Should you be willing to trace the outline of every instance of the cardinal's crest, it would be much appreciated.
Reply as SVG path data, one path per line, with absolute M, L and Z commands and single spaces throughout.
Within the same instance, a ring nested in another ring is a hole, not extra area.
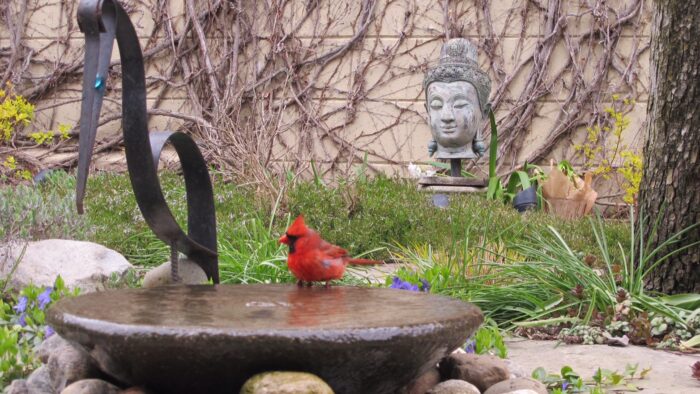
M 303 216 L 299 215 L 287 230 L 286 233 L 289 236 L 294 236 L 298 237 L 306 234 L 308 229 L 305 224 Z

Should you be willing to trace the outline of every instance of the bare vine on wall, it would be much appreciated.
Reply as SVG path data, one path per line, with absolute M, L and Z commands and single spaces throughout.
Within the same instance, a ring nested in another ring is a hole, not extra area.
M 325 172 L 348 173 L 354 163 L 365 161 L 379 171 L 379 163 L 402 164 L 410 160 L 411 144 L 427 145 L 421 138 L 408 138 L 417 129 L 425 130 L 420 84 L 424 71 L 437 60 L 440 45 L 447 37 L 464 36 L 473 39 L 483 53 L 482 63 L 493 79 L 491 100 L 498 113 L 500 169 L 506 172 L 523 159 L 524 143 L 543 100 L 556 101 L 560 109 L 552 126 L 536 149 L 525 155 L 528 162 L 544 161 L 556 146 L 570 139 L 578 129 L 605 121 L 602 103 L 613 92 L 626 92 L 636 98 L 639 94 L 639 56 L 649 47 L 642 35 L 647 16 L 643 0 L 612 2 L 601 0 L 514 0 L 509 8 L 499 9 L 487 0 L 356 0 L 267 0 L 255 2 L 228 0 L 152 0 L 122 1 L 139 28 L 147 67 L 150 115 L 178 119 L 182 129 L 197 135 L 208 160 L 226 172 L 247 179 L 261 179 L 282 171 L 304 172 L 312 160 Z M 11 81 L 17 92 L 38 105 L 38 111 L 53 111 L 65 105 L 78 105 L 79 96 L 57 99 L 57 94 L 80 82 L 82 67 L 82 37 L 74 20 L 78 0 L 58 0 L 51 5 L 59 11 L 61 24 L 43 47 L 33 42 L 26 23 L 47 4 L 36 0 L 9 0 L 0 4 L 0 17 L 8 28 L 0 46 L 0 87 Z M 57 152 L 66 154 L 60 165 L 73 166 L 77 156 L 75 143 L 58 142 L 35 160 Z M 108 98 L 118 107 L 120 71 L 118 59 L 111 66 Z M 34 148 L 33 141 L 17 136 L 9 147 L 0 147 L 0 153 Z M 97 149 L 102 152 L 119 146 L 121 138 L 115 135 L 100 142 Z M 103 111 L 101 125 L 119 121 L 121 111 Z M 176 110 L 165 105 L 174 95 L 183 99 L 184 106 Z M 632 44 L 631 52 L 623 52 L 619 44 L 624 35 Z M 553 60 L 556 51 L 563 62 Z

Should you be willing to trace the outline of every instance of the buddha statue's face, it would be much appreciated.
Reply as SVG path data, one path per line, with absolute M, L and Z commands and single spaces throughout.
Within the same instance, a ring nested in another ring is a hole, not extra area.
M 432 82 L 427 89 L 427 99 L 426 106 L 433 137 L 438 144 L 436 158 L 446 159 L 451 158 L 477 158 L 472 148 L 472 144 L 483 119 L 479 104 L 477 92 L 473 85 L 465 81 L 456 81 L 454 82 Z

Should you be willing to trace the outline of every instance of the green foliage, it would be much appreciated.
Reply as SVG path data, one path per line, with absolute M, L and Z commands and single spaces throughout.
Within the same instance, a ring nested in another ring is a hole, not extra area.
M 508 351 L 500 330 L 495 324 L 484 324 L 474 335 L 474 349 L 476 354 L 487 354 L 492 353 L 503 359 L 507 358 Z
M 60 124 L 58 127 L 58 131 L 53 131 L 51 130 L 42 132 L 38 132 L 30 133 L 29 136 L 37 145 L 49 145 L 53 143 L 55 138 L 57 137 L 61 140 L 65 140 L 70 138 L 70 134 L 71 126 L 66 124 Z
M 272 234 L 269 227 L 259 218 L 252 218 L 234 223 L 234 227 L 219 243 L 220 247 L 219 254 L 219 268 L 222 283 L 293 283 L 295 279 L 288 270 L 286 264 L 286 245 L 280 244 Z
M 644 291 L 644 279 L 651 270 L 671 255 L 692 245 L 677 245 L 678 240 L 689 228 L 670 238 L 659 248 L 650 251 L 641 230 L 646 226 L 635 227 L 635 219 L 633 215 L 630 220 L 629 243 L 618 243 L 614 257 L 602 218 L 590 219 L 590 226 L 598 251 L 589 255 L 573 249 L 559 230 L 549 226 L 546 232 L 543 226 L 523 237 L 507 237 L 508 227 L 499 234 L 503 243 L 489 242 L 485 233 L 479 242 L 470 245 L 470 238 L 465 237 L 460 247 L 450 252 L 446 260 L 431 250 L 428 255 L 415 248 L 409 253 L 400 249 L 402 258 L 415 263 L 416 270 L 403 269 L 398 272 L 399 278 L 425 277 L 432 281 L 434 292 L 461 297 L 478 305 L 487 315 L 506 328 L 513 324 L 528 327 L 539 325 L 578 324 L 589 325 L 595 318 L 604 326 L 614 321 L 632 321 L 643 314 L 652 312 L 670 319 L 681 326 L 685 324 L 678 308 Z M 673 245 L 677 248 L 664 256 L 659 253 L 665 247 Z M 517 221 L 502 221 L 517 228 Z M 441 272 L 436 281 L 434 272 Z
M 0 389 L 14 379 L 24 377 L 39 365 L 39 361 L 35 358 L 35 348 L 47 337 L 53 334 L 53 330 L 45 324 L 45 310 L 56 301 L 64 297 L 77 295 L 79 291 L 69 291 L 59 275 L 52 287 L 43 288 L 32 285 L 25 287 L 18 295 L 7 300 L 0 299 Z
M 0 89 L 0 142 L 7 142 L 11 141 L 16 132 L 21 127 L 27 125 L 33 120 L 35 107 L 21 96 L 15 95 L 10 84 L 7 90 Z
M 214 190 L 220 251 L 230 249 L 229 244 L 239 245 L 241 241 L 230 241 L 251 231 L 244 226 L 257 226 L 268 228 L 274 241 L 286 228 L 288 215 L 293 218 L 303 213 L 311 227 L 319 231 L 324 238 L 347 249 L 353 256 L 375 249 L 371 257 L 380 259 L 395 257 L 391 245 L 402 245 L 422 251 L 430 247 L 442 256 L 452 251 L 456 254 L 452 261 L 458 261 L 457 251 L 464 250 L 465 238 L 470 237 L 472 246 L 480 246 L 482 236 L 488 243 L 522 239 L 555 223 L 573 247 L 587 254 L 596 252 L 594 235 L 585 220 L 563 222 L 546 214 L 534 212 L 525 220 L 513 209 L 495 201 L 488 201 L 478 195 L 450 196 L 450 206 L 444 209 L 432 206 L 431 195 L 417 191 L 414 183 L 380 176 L 370 179 L 339 182 L 333 187 L 313 182 L 294 181 L 283 195 L 270 198 L 256 196 L 254 187 L 247 185 L 241 186 L 221 181 L 215 174 Z M 159 265 L 169 259 L 168 247 L 154 236 L 144 221 L 136 205 L 128 178 L 125 174 L 99 174 L 89 179 L 86 200 L 86 219 L 93 231 L 89 239 L 119 251 L 133 263 L 142 266 Z M 161 176 L 162 187 L 173 213 L 180 224 L 186 228 L 186 204 L 184 183 L 179 175 L 165 172 Z M 606 235 L 614 242 L 621 242 L 624 246 L 629 239 L 626 226 L 612 220 L 605 227 Z
M 24 350 L 18 343 L 21 329 L 18 325 L 10 327 L 4 326 L 0 326 L 0 389 L 9 384 L 12 380 L 26 376 L 29 372 L 37 367 L 38 363 L 29 351 Z
M 633 365 L 627 364 L 624 372 L 612 371 L 604 369 L 598 368 L 590 379 L 585 380 L 569 366 L 562 367 L 560 373 L 548 373 L 544 368 L 540 367 L 534 370 L 531 377 L 545 384 L 551 393 L 600 393 L 604 393 L 610 390 L 637 391 L 636 387 L 632 384 L 632 380 L 637 379 L 644 379 L 652 368 L 644 369 L 637 374 L 638 364 Z
M 2 164 L 2 168 L 0 168 L 0 183 L 4 183 L 7 178 L 8 174 L 15 179 L 26 181 L 31 180 L 32 176 L 31 172 L 25 169 L 18 168 L 17 161 L 15 157 L 10 155 L 5 158 Z
M 534 185 L 537 185 L 538 207 L 542 208 L 542 195 L 541 186 L 546 177 L 543 171 L 537 166 L 531 164 L 525 163 L 522 169 L 514 171 L 510 176 L 504 188 L 503 181 L 496 173 L 496 166 L 498 143 L 498 133 L 495 118 L 493 111 L 489 108 L 489 116 L 491 131 L 491 137 L 489 159 L 489 180 L 487 190 L 486 198 L 490 200 L 502 201 L 506 203 L 510 203 L 518 192 L 529 188 Z
M 56 171 L 47 175 L 45 182 L 38 186 L 27 184 L 22 184 L 12 187 L 8 186 L 0 187 L 0 240 L 14 239 L 18 238 L 25 239 L 68 238 L 84 238 L 88 232 L 85 219 L 77 214 L 74 207 L 75 185 L 75 179 L 60 171 Z

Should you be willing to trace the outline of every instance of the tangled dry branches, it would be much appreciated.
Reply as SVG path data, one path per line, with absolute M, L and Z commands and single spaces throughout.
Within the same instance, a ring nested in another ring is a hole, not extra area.
M 535 162 L 546 159 L 562 141 L 570 140 L 575 130 L 603 121 L 602 104 L 612 92 L 627 91 L 632 97 L 640 96 L 639 57 L 648 47 L 643 34 L 647 13 L 642 0 L 611 2 L 603 0 L 513 0 L 510 7 L 484 0 L 455 1 L 401 0 L 268 0 L 253 2 L 230 0 L 150 0 L 122 1 L 137 25 L 146 57 L 150 114 L 177 119 L 182 129 L 198 135 L 207 159 L 224 171 L 245 179 L 261 179 L 282 171 L 303 172 L 312 160 L 325 172 L 349 172 L 354 164 L 364 160 L 379 171 L 383 164 L 399 164 L 418 159 L 415 152 L 424 152 L 428 137 L 420 87 L 423 73 L 436 59 L 444 38 L 466 35 L 476 42 L 483 54 L 482 63 L 494 80 L 491 100 L 498 113 L 500 132 L 500 168 L 507 171 L 521 161 Z M 79 83 L 82 66 L 82 38 L 74 20 L 78 0 L 57 0 L 49 5 L 37 0 L 9 0 L 0 5 L 0 16 L 8 28 L 0 47 L 0 86 L 13 81 L 19 93 L 39 104 L 39 110 L 52 114 L 47 122 L 56 122 L 56 108 L 78 105 L 79 95 L 56 100 L 57 94 Z M 54 36 L 38 45 L 26 27 L 32 16 L 47 6 L 61 15 Z M 524 143 L 544 101 L 554 102 L 560 107 L 554 123 L 542 134 L 536 149 L 524 151 Z M 120 67 L 117 59 L 111 68 L 109 97 L 119 97 Z M 114 123 L 119 120 L 118 102 L 112 110 L 103 112 L 102 124 Z M 100 149 L 107 150 L 121 143 L 119 136 L 104 139 Z M 62 144 L 49 152 L 74 152 L 74 145 Z M 177 97 L 184 105 L 174 109 L 167 103 Z M 72 165 L 75 154 L 66 156 L 60 164 Z M 14 150 L 32 146 L 17 140 Z M 623 35 L 631 52 L 620 47 Z

